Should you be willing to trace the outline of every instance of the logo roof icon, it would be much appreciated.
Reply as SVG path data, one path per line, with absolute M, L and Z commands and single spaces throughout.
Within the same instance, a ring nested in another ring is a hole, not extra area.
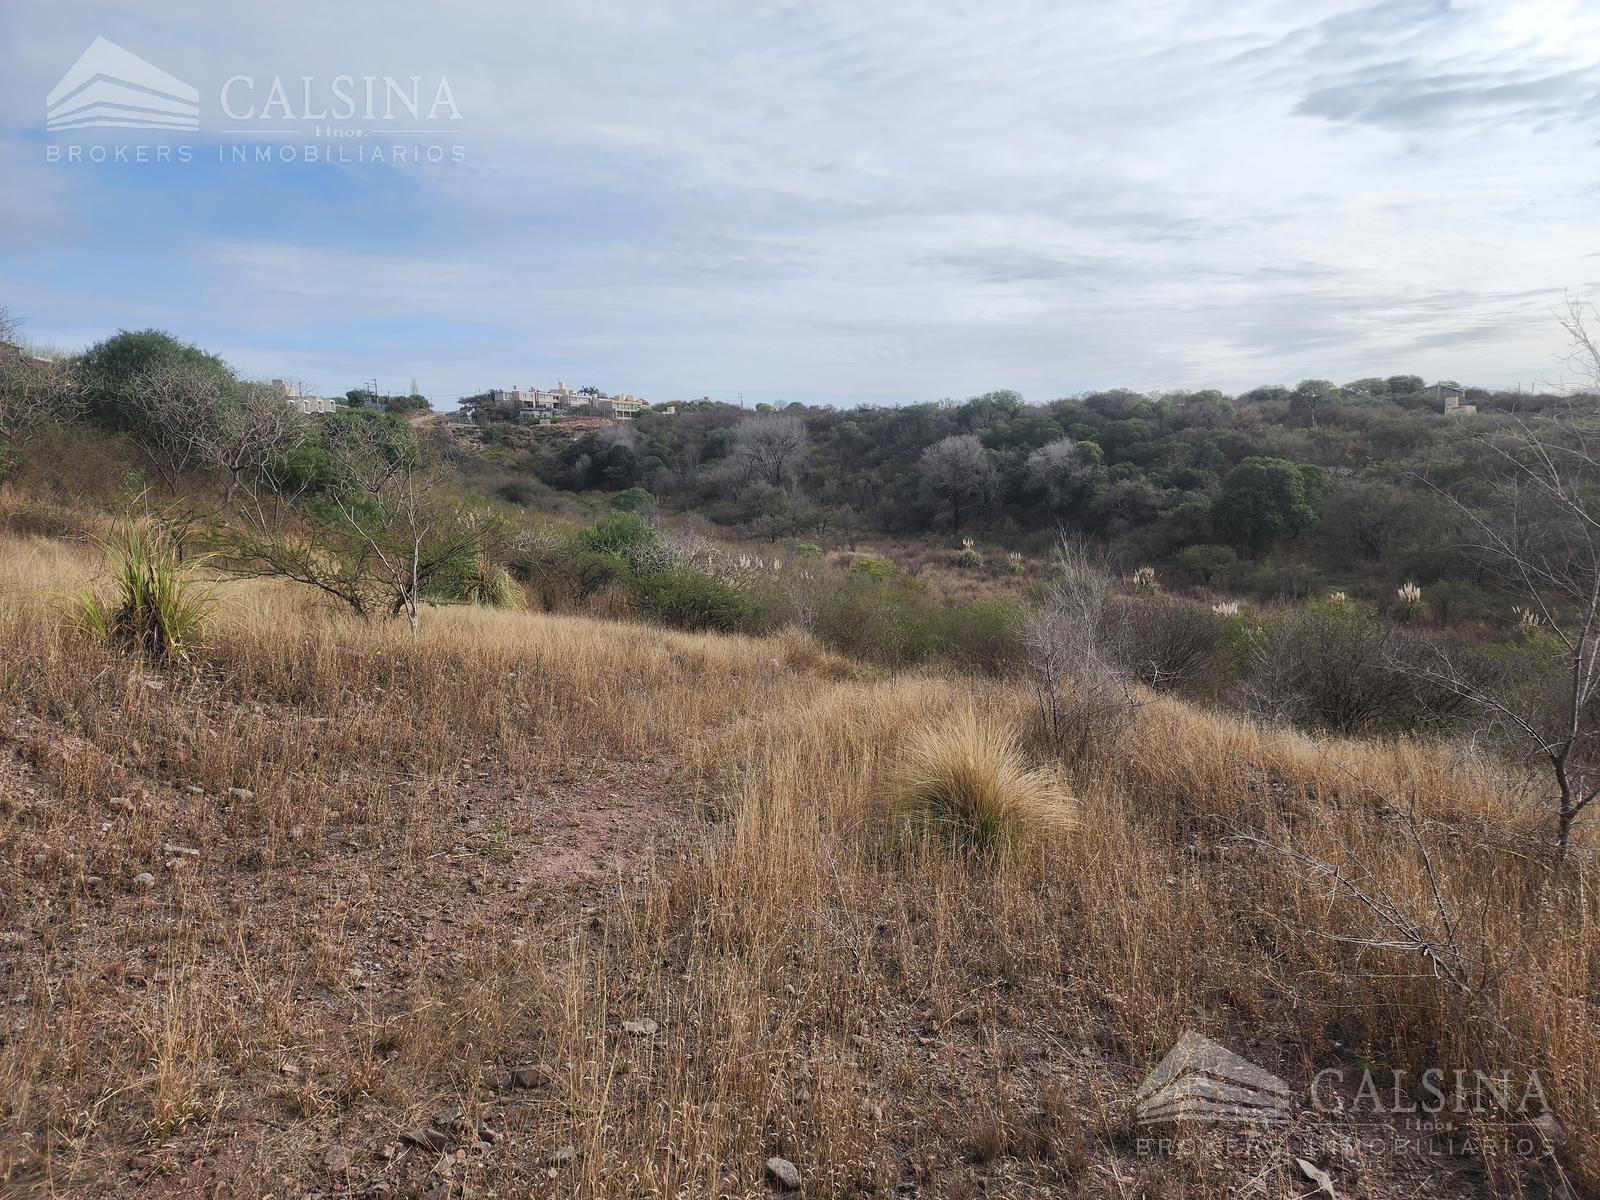
M 57 130 L 87 127 L 112 127 L 190 130 L 199 129 L 199 95 L 198 90 L 102 37 L 97 37 L 48 95 L 46 129 Z
M 1287 1120 L 1292 1092 L 1286 1083 L 1219 1044 L 1192 1031 L 1184 1035 L 1142 1083 L 1136 1095 L 1136 1110 L 1141 1124 L 1181 1120 L 1224 1122 L 1228 1121 L 1270 1123 Z

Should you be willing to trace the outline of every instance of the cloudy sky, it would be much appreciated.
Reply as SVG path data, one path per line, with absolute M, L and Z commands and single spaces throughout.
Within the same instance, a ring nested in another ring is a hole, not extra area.
M 1569 291 L 1600 296 L 1600 6 L 1589 0 L 1236 0 L 945 4 L 892 0 L 875 3 L 418 3 L 0 0 L 0 295 L 34 340 L 74 349 L 121 327 L 157 326 L 221 352 L 248 375 L 296 377 L 327 394 L 376 378 L 386 391 L 417 385 L 442 403 L 492 385 L 586 383 L 648 396 L 893 404 L 1013 387 L 1036 401 L 1097 386 L 1224 387 L 1405 372 L 1499 384 L 1561 378 L 1552 308 Z M 45 130 L 46 96 L 99 36 L 198 89 L 199 131 Z M 117 147 L 187 149 L 188 161 L 70 161 Z M 383 77 L 418 83 L 419 116 L 383 104 Z M 341 122 L 330 90 L 341 75 L 353 78 L 358 112 Z M 365 76 L 380 80 L 375 116 L 361 112 Z

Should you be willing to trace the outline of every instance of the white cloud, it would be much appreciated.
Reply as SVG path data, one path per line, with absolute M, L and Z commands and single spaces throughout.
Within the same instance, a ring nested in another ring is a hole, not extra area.
M 163 6 L 161 22 L 109 3 L 40 10 L 28 29 L 4 32 L 0 100 L 21 113 L 4 154 L 33 153 L 20 139 L 58 73 L 95 34 L 118 41 L 213 95 L 227 75 L 448 74 L 468 161 L 391 176 L 351 169 L 360 187 L 389 190 L 371 209 L 339 192 L 299 231 L 244 217 L 220 233 L 149 239 L 183 255 L 184 291 L 152 298 L 172 326 L 236 315 L 232 353 L 273 373 L 315 374 L 331 390 L 375 373 L 411 374 L 440 395 L 554 373 L 658 396 L 744 392 L 747 398 L 910 400 L 1012 385 L 1037 398 L 1097 385 L 1245 387 L 1264 380 L 1401 371 L 1506 383 L 1549 372 L 1556 341 L 1546 311 L 1565 289 L 1591 285 L 1600 16 L 1574 0 L 1270 0 L 980 6 L 712 3 L 647 14 L 619 4 L 388 5 L 381 14 L 296 2 L 225 14 L 194 0 Z M 0 207 L 63 246 L 126 181 L 103 171 L 76 177 L 89 192 L 43 212 L 0 185 Z M 4 282 L 39 327 L 80 328 L 72 283 L 9 272 Z M 96 311 L 147 304 L 135 253 L 122 276 L 83 282 Z M 253 184 L 244 171 L 196 177 L 226 207 Z

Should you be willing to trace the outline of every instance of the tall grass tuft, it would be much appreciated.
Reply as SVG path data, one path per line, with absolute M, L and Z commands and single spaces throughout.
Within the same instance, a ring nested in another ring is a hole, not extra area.
M 194 579 L 195 562 L 186 563 L 172 535 L 149 522 L 129 521 L 122 525 L 115 539 L 104 546 L 113 565 L 112 590 L 107 596 L 90 584 L 67 601 L 67 618 L 72 625 L 95 638 L 127 645 L 155 660 L 184 659 L 199 640 L 216 605 L 212 590 Z
M 1004 854 L 1031 840 L 1064 832 L 1072 823 L 1073 803 L 1050 773 L 1026 767 L 1015 735 L 991 719 L 969 711 L 957 714 L 949 723 L 924 731 L 905 746 L 894 782 L 894 824 L 904 840 L 930 841 L 952 851 L 976 858 Z

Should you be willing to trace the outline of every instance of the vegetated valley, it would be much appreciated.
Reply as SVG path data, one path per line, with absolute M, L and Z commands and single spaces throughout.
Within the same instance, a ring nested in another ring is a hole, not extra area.
M 359 408 L 306 418 L 204 351 L 151 332 L 118 334 L 71 358 L 0 357 L 0 1188 L 14 1196 L 1582 1196 L 1600 1189 L 1600 909 L 1590 803 L 1600 788 L 1600 451 L 1594 400 L 1462 392 L 1477 413 L 1447 416 L 1438 389 L 1404 376 L 1221 396 L 1100 393 L 1033 406 L 1010 393 L 890 410 L 753 412 L 707 403 L 582 431 Z M 1140 1084 L 1188 1033 L 1209 1037 L 1284 1083 L 1284 1111 L 1258 1122 L 1147 1121 Z

